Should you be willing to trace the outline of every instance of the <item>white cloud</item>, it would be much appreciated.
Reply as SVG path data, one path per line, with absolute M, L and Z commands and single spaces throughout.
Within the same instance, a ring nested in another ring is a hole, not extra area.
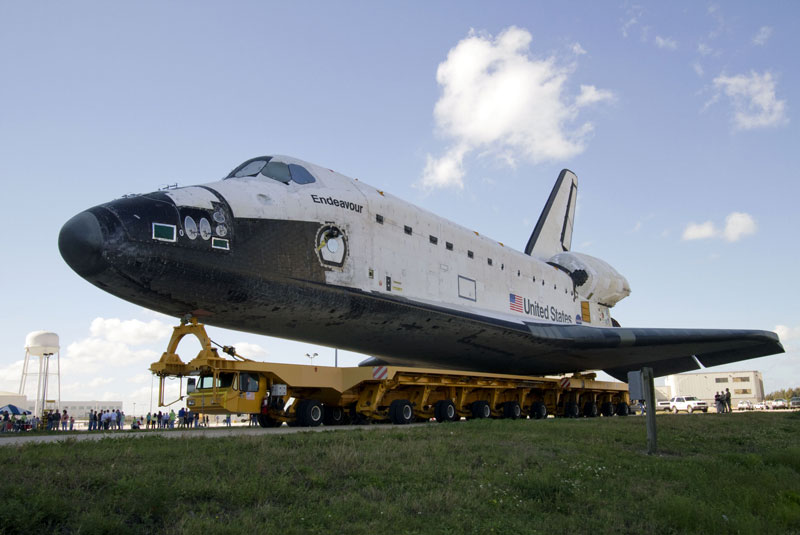
M 744 236 L 755 234 L 756 230 L 756 224 L 754 219 L 748 213 L 734 212 L 726 216 L 725 227 L 722 233 L 724 238 L 729 242 L 733 242 L 737 241 Z
M 708 221 L 700 224 L 692 223 L 688 224 L 683 233 L 682 238 L 684 240 L 690 240 L 705 239 L 713 237 L 718 233 L 711 221 Z
M 90 327 L 91 336 L 104 339 L 108 341 L 132 345 L 140 345 L 155 342 L 168 337 L 172 332 L 173 328 L 165 323 L 155 319 L 146 323 L 139 320 L 122 320 L 115 318 L 95 318 Z
M 73 371 L 79 371 L 83 367 L 87 365 L 102 364 L 106 366 L 116 366 L 147 362 L 151 362 L 159 358 L 160 354 L 154 350 L 146 349 L 134 350 L 128 344 L 90 337 L 70 344 L 67 348 L 66 354 L 62 359 L 62 370 Z
M 459 145 L 448 150 L 446 154 L 438 158 L 434 158 L 432 155 L 428 154 L 426 160 L 422 181 L 423 187 L 430 188 L 436 188 L 455 187 L 463 189 L 463 178 L 464 174 L 463 165 L 463 158 L 467 151 L 467 147 L 463 145 Z
M 786 342 L 800 339 L 800 326 L 794 328 L 784 325 L 778 325 L 773 329 L 778 335 L 781 341 L 785 343 Z
M 495 37 L 473 31 L 448 52 L 447 59 L 438 66 L 437 81 L 442 88 L 442 94 L 435 106 L 434 113 L 438 129 L 445 135 L 453 139 L 453 143 L 443 156 L 436 157 L 428 155 L 421 182 L 425 189 L 448 187 L 463 188 L 464 158 L 475 149 L 504 161 L 515 162 L 515 154 L 534 162 L 565 159 L 583 152 L 587 137 L 594 127 L 588 122 L 574 126 L 581 108 L 613 98 L 611 92 L 582 84 L 578 97 L 571 99 L 566 95 L 565 84 L 575 66 L 560 66 L 554 58 L 538 59 L 530 57 L 531 34 L 523 29 L 511 26 Z
M 721 75 L 714 79 L 714 86 L 728 96 L 734 108 L 735 113 L 733 121 L 736 129 L 747 130 L 756 128 L 771 127 L 785 124 L 788 120 L 785 115 L 785 100 L 777 100 L 776 95 L 776 83 L 769 71 L 761 74 L 752 71 L 748 76 L 743 74 L 732 76 Z
M 643 7 L 635 5 L 628 8 L 626 12 L 626 19 L 623 23 L 621 29 L 623 37 L 627 38 L 631 29 L 639 23 L 641 19 L 644 12 Z
M 581 44 L 577 42 L 572 45 L 572 52 L 576 55 L 583 55 L 587 53 L 587 51 L 580 45 Z
M 706 44 L 701 42 L 700 44 L 699 42 L 697 49 L 698 53 L 702 55 L 702 56 L 706 56 L 711 55 L 714 51 L 711 47 Z
M 257 344 L 246 342 L 239 342 L 234 344 L 237 353 L 243 357 L 255 360 L 261 360 L 267 358 L 269 355 L 269 351 Z
M 594 86 L 581 85 L 580 87 L 581 91 L 575 101 L 575 107 L 581 107 L 604 101 L 613 99 L 613 94 L 611 91 L 598 89 Z
M 755 220 L 751 215 L 741 212 L 733 212 L 726 217 L 724 228 L 720 230 L 716 227 L 712 221 L 707 221 L 703 223 L 689 223 L 684 230 L 682 236 L 682 240 L 686 241 L 703 239 L 716 238 L 724 239 L 729 242 L 736 242 L 745 236 L 755 234 L 757 227 Z
M 767 40 L 771 37 L 773 30 L 770 26 L 762 26 L 752 40 L 753 44 L 760 46 L 766 45 Z
M 693 62 L 692 66 L 695 72 L 698 76 L 703 76 L 704 74 L 704 70 L 702 66 L 699 62 Z
M 655 36 L 655 42 L 658 48 L 672 50 L 676 50 L 678 45 L 677 41 L 671 38 L 667 37 Z

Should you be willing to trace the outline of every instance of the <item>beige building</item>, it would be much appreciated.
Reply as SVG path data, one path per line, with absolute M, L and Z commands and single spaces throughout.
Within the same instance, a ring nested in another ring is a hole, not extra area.
M 724 392 L 727 387 L 731 393 L 731 403 L 734 408 L 739 401 L 745 400 L 755 403 L 764 400 L 764 391 L 762 375 L 760 371 L 739 371 L 735 372 L 703 372 L 687 373 L 667 376 L 665 383 L 671 397 L 692 395 L 708 402 L 713 407 L 715 392 Z

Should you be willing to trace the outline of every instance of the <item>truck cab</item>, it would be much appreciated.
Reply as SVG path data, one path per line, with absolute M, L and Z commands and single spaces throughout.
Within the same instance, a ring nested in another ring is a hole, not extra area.
M 187 406 L 196 411 L 209 414 L 245 413 L 259 413 L 266 388 L 266 379 L 257 374 L 246 372 L 220 371 L 215 374 L 206 374 L 202 373 L 196 377 L 189 377 L 187 381 Z

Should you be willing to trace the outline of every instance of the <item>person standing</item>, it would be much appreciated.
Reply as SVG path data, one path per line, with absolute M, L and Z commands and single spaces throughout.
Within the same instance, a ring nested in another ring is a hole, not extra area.
M 731 412 L 732 411 L 731 400 L 731 394 L 728 387 L 725 390 L 724 398 L 727 411 L 727 412 Z
M 721 399 L 720 392 L 717 391 L 715 394 L 714 399 L 716 411 L 718 414 L 722 412 L 721 405 Z

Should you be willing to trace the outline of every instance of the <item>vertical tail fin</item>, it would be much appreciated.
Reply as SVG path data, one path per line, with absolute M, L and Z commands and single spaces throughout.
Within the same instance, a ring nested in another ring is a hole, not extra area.
M 559 176 L 529 240 L 525 248 L 525 253 L 545 260 L 558 253 L 570 250 L 577 195 L 577 176 L 569 170 L 563 169 Z

